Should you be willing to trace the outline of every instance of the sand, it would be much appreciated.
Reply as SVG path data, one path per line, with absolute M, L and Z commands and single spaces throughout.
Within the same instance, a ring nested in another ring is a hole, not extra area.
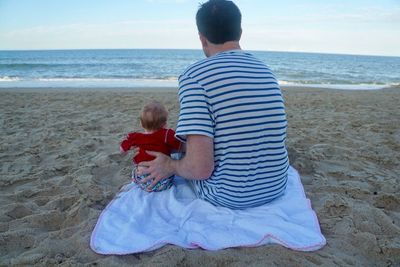
M 170 127 L 176 126 L 179 107 L 174 89 L 136 90 L 21 90 L 0 90 L 1 159 L 0 196 L 0 266 L 75 266 L 86 265 L 109 266 L 345 266 L 400 266 L 400 87 L 374 91 L 349 91 L 325 89 L 290 88 L 284 90 L 289 124 L 287 144 L 289 149 L 291 164 L 300 171 L 306 192 L 318 216 L 327 245 L 319 251 L 308 253 L 292 251 L 275 245 L 252 248 L 239 248 L 210 252 L 199 249 L 189 250 L 170 245 L 153 252 L 124 256 L 104 256 L 94 253 L 89 247 L 90 235 L 101 212 L 122 186 L 129 181 L 130 157 L 121 157 L 118 148 L 120 140 L 127 132 L 140 129 L 136 116 L 143 103 L 150 99 L 162 100 L 170 111 Z

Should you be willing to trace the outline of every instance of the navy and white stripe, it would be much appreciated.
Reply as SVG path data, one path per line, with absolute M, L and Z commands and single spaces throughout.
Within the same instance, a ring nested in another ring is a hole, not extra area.
M 217 206 L 223 206 L 235 209 L 240 209 L 262 205 L 282 195 L 286 187 L 289 164 L 285 144 L 287 123 L 283 99 L 277 80 L 266 65 L 251 55 L 240 50 L 233 50 L 220 53 L 191 65 L 179 78 L 179 90 L 180 112 L 176 135 L 180 139 L 185 140 L 187 135 L 205 135 L 214 139 L 214 151 L 215 169 L 210 179 L 193 182 L 198 196 Z

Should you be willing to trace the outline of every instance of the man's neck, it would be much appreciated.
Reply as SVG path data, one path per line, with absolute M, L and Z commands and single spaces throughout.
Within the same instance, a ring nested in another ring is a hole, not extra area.
M 226 42 L 223 44 L 214 44 L 208 43 L 207 52 L 207 57 L 209 57 L 221 52 L 223 52 L 231 50 L 241 50 L 241 48 L 239 42 L 240 41 L 228 41 L 230 42 Z

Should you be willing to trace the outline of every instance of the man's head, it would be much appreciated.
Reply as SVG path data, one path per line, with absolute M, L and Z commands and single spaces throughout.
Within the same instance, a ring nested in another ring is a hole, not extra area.
M 167 121 L 168 113 L 165 107 L 160 102 L 156 101 L 151 101 L 151 102 L 145 105 L 142 110 L 140 117 L 140 121 L 143 128 L 148 131 L 155 131 L 160 129 L 166 126 Z
M 219 45 L 231 41 L 239 41 L 241 36 L 241 14 L 239 9 L 232 1 L 222 0 L 209 0 L 209 1 L 201 5 L 196 15 L 196 22 L 199 33 L 207 39 L 210 43 Z

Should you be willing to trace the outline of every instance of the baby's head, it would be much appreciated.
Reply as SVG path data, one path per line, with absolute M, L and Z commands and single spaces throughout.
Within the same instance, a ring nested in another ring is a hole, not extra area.
M 140 121 L 143 128 L 147 131 L 148 131 L 152 132 L 160 129 L 166 126 L 168 116 L 168 112 L 162 103 L 161 103 L 157 101 L 151 101 L 151 102 L 145 105 L 142 110 L 140 117 Z

